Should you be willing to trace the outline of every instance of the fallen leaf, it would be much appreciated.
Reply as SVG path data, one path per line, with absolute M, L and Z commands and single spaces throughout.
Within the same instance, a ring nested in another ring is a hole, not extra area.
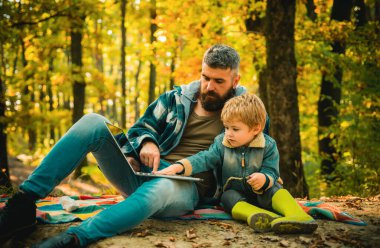
M 236 235 L 233 233 L 228 233 L 224 235 L 224 240 L 231 240 L 236 238 Z
M 234 233 L 238 232 L 236 231 L 234 226 L 230 224 L 218 221 L 209 221 L 209 224 L 212 225 L 216 225 L 224 229 L 229 229 L 233 231 Z
M 135 233 L 134 235 L 138 237 L 145 237 L 149 235 L 151 235 L 151 234 L 148 229 L 146 229 L 140 232 Z
M 284 247 L 289 247 L 289 245 L 290 245 L 288 241 L 284 240 L 281 240 L 280 243 L 281 246 Z
M 153 244 L 157 247 L 166 248 L 174 248 L 176 247 L 172 244 L 168 244 L 163 242 L 159 240 L 157 241 Z
M 192 247 L 195 248 L 200 248 L 211 247 L 211 244 L 209 243 L 203 243 L 199 244 L 192 244 Z
M 230 246 L 231 244 L 231 242 L 227 240 L 223 242 L 222 245 L 225 246 Z
M 310 244 L 311 240 L 311 238 L 303 237 L 305 236 L 300 236 L 299 239 L 301 242 L 301 243 L 306 244 Z
M 276 242 L 280 240 L 280 237 L 274 236 L 265 236 L 261 238 L 264 240 L 271 241 L 272 242 Z
M 194 229 L 192 228 L 193 229 L 186 230 L 186 237 L 189 239 L 195 239 L 197 236 Z

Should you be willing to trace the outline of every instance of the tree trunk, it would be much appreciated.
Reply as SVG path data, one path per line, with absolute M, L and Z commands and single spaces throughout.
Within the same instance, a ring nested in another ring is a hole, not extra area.
M 95 32 L 94 37 L 95 35 L 95 46 L 94 57 L 95 67 L 100 74 L 104 76 L 104 63 L 102 47 L 99 45 L 102 44 L 102 23 L 94 22 L 94 26 Z M 105 99 L 105 92 L 101 86 L 98 90 L 99 96 L 98 100 L 99 106 L 95 105 L 93 109 L 94 111 L 99 108 L 99 114 L 104 116 L 105 112 L 105 111 L 103 103 Z M 104 79 L 102 76 L 101 77 L 97 77 L 101 80 L 101 85 L 105 85 Z
M 249 10 L 248 13 L 248 17 L 249 18 L 245 19 L 245 24 L 247 32 L 264 34 L 264 29 L 265 17 L 261 17 L 262 15 L 263 14 L 259 11 L 251 7 L 252 1 L 250 0 L 248 2 L 247 9 Z M 265 78 L 266 73 L 265 72 L 265 68 L 255 68 L 259 71 L 259 83 L 258 94 L 265 106 L 269 106 L 268 99 L 268 94 L 267 81 Z M 257 60 L 257 59 L 254 55 L 252 59 L 252 60 L 255 65 Z M 267 111 L 269 111 L 268 108 Z
M 328 80 L 329 76 L 324 72 L 322 76 L 322 79 L 320 95 L 318 102 L 318 137 L 324 137 L 319 140 L 319 152 L 322 158 L 321 165 L 321 173 L 327 181 L 332 181 L 331 173 L 335 171 L 337 160 L 339 156 L 335 147 L 334 147 L 337 137 L 329 130 L 332 126 L 339 113 L 338 108 L 341 99 L 342 69 L 339 65 L 335 65 L 334 80 Z M 331 17 L 332 20 L 341 21 L 349 21 L 353 5 L 352 1 L 342 0 L 334 0 L 332 8 Z M 332 53 L 344 54 L 345 50 L 345 43 L 337 41 L 332 44 Z
M 73 95 L 74 105 L 72 119 L 72 123 L 76 122 L 82 117 L 84 113 L 85 97 L 85 86 L 84 78 L 82 74 L 82 43 L 81 45 L 82 38 L 82 34 L 81 27 L 76 26 L 71 32 L 71 48 L 72 66 L 73 88 Z M 81 23 L 77 25 L 82 25 Z
M 6 120 L 5 112 L 6 108 L 5 97 L 5 81 L 2 79 L 5 78 L 5 70 L 3 61 L 4 57 L 3 44 L 0 44 L 1 59 L 0 76 L 0 186 L 8 188 L 12 187 L 11 186 L 9 176 L 10 176 L 9 171 L 7 147 L 7 136 L 5 131 L 6 125 L 5 118 Z
M 122 0 L 121 3 L 121 32 L 122 36 L 121 49 L 121 86 L 122 90 L 121 109 L 121 124 L 122 128 L 126 128 L 126 117 L 127 113 L 126 108 L 127 108 L 126 103 L 126 60 L 125 62 L 126 56 L 126 52 L 125 50 L 127 38 L 126 37 L 125 19 L 126 11 L 126 6 L 127 2 L 126 0 Z
M 307 12 L 307 16 L 311 19 L 309 20 L 315 21 L 317 17 L 317 15 L 315 11 L 316 7 L 313 0 L 307 0 L 305 4 L 306 6 Z
M 30 108 L 34 107 L 33 106 L 34 98 L 33 86 L 30 90 L 29 85 L 25 85 L 23 91 L 23 97 L 24 99 L 22 104 L 23 108 L 24 113 L 25 111 L 24 123 L 25 121 L 26 130 L 28 134 L 28 147 L 30 151 L 33 151 L 35 147 L 36 143 L 36 131 L 32 122 L 32 120 L 30 112 Z M 28 65 L 28 61 L 26 59 L 26 54 L 25 56 L 26 51 L 25 44 L 22 36 L 20 36 L 21 52 L 21 57 L 23 68 L 24 68 Z M 31 77 L 33 72 L 29 71 L 25 73 L 25 82 L 29 82 L 28 81 Z
M 301 156 L 301 146 L 299 128 L 299 120 L 298 95 L 296 81 L 297 74 L 296 69 L 296 63 L 294 47 L 294 32 L 295 10 L 296 0 L 267 0 L 265 35 L 266 35 L 267 65 L 265 72 L 265 77 L 268 81 L 269 111 L 271 115 L 271 133 L 277 143 L 280 155 L 280 173 L 281 177 L 284 181 L 284 187 L 290 191 L 294 197 L 303 197 L 308 195 L 307 185 L 305 181 Z
M 50 76 L 53 71 L 54 67 L 54 63 L 53 65 L 54 60 L 53 55 L 49 60 L 49 67 L 47 75 L 47 82 L 46 88 L 47 86 L 48 102 L 48 106 L 49 112 L 52 112 L 54 109 L 53 95 L 52 84 Z M 55 144 L 55 131 L 54 133 L 55 126 L 54 124 L 50 124 L 49 127 L 50 138 L 49 139 L 49 144 L 51 145 Z
M 82 74 L 82 38 L 82 32 L 83 24 L 85 17 L 82 17 L 72 22 L 71 39 L 71 57 L 72 67 L 73 89 L 73 93 L 74 105 L 72 119 L 73 124 L 77 122 L 84 114 L 85 98 L 85 86 L 84 78 Z M 82 162 L 76 169 L 74 173 L 74 178 L 79 178 L 82 174 L 81 169 L 87 165 L 87 159 L 85 158 Z
M 140 117 L 140 111 L 138 99 L 139 97 L 139 92 L 140 92 L 138 88 L 139 77 L 142 65 L 142 62 L 141 57 L 138 62 L 138 67 L 135 76 L 135 95 L 134 99 L 135 113 L 135 120 L 133 121 L 137 122 L 137 121 Z
M 380 1 L 376 1 L 375 4 L 375 16 L 374 20 L 380 22 Z
M 150 38 L 151 46 L 152 44 L 153 54 L 150 62 L 150 66 L 149 87 L 149 91 L 148 104 L 152 103 L 155 99 L 156 76 L 156 67 L 155 62 L 156 50 L 154 46 L 155 46 L 156 37 L 154 35 L 157 30 L 156 17 L 157 16 L 156 9 L 156 0 L 151 0 L 150 12 L 150 16 L 151 20 L 150 29 L 151 33 Z
M 170 75 L 169 90 L 172 90 L 174 88 L 175 80 L 174 76 L 175 68 L 176 52 L 176 48 L 174 48 L 174 53 L 172 59 L 171 57 L 170 71 Z

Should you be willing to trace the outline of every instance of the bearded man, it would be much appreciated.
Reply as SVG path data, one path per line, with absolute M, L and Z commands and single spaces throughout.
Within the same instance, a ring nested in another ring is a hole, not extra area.
M 18 231 L 33 226 L 36 221 L 36 200 L 47 196 L 62 179 L 68 176 L 80 163 L 87 153 L 92 152 L 98 163 L 101 170 L 116 189 L 124 196 L 128 196 L 123 201 L 104 210 L 96 215 L 56 236 L 42 242 L 34 247 L 82 247 L 101 239 L 122 233 L 136 226 L 149 217 L 173 217 L 182 215 L 194 209 L 200 201 L 216 197 L 218 193 L 216 180 L 217 172 L 210 171 L 197 175 L 204 179 L 203 183 L 197 183 L 160 178 L 148 179 L 134 175 L 119 154 L 105 125 L 106 118 L 96 114 L 87 114 L 74 125 L 51 150 L 29 178 L 20 185 L 20 190 L 8 201 L 7 206 L 0 212 L 0 236 L 8 237 Z M 174 162 L 208 148 L 215 137 L 224 130 L 220 117 L 220 112 L 225 102 L 232 97 L 244 93 L 245 89 L 238 85 L 240 79 L 239 70 L 240 55 L 232 48 L 225 45 L 214 45 L 205 52 L 202 64 L 201 79 L 175 89 L 162 95 L 148 107 L 144 115 L 128 130 L 128 137 L 133 147 L 139 154 L 141 165 L 132 157 L 127 158 L 136 170 L 148 168 L 154 172 L 165 167 Z M 127 156 L 132 153 L 132 147 L 124 146 L 123 148 Z

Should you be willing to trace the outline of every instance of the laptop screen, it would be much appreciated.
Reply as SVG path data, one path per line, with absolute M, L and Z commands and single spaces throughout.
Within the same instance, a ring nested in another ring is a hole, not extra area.
M 130 143 L 127 137 L 122 129 L 107 122 L 105 122 L 107 126 L 111 133 L 114 137 L 121 150 L 125 150 L 121 148 L 125 145 L 128 146 L 129 150 L 132 151 L 132 154 L 128 154 L 128 155 L 132 155 L 133 157 L 139 161 L 140 161 L 138 153 L 136 151 Z

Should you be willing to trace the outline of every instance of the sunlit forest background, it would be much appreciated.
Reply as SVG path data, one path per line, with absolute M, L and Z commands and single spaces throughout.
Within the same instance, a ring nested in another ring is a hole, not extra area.
M 233 1 L 211 0 L 199 1 L 189 0 L 0 0 L 0 163 L 4 176 L 9 177 L 9 157 L 26 156 L 30 158 L 26 163 L 35 167 L 71 125 L 86 113 L 100 113 L 126 130 L 144 113 L 147 106 L 161 93 L 200 78 L 202 56 L 206 49 L 217 42 L 233 46 L 241 56 L 241 83 L 250 92 L 259 94 L 263 98 L 274 124 L 270 133 L 282 145 L 279 133 L 295 128 L 300 138 L 300 161 L 289 161 L 298 171 L 284 165 L 282 171 L 295 174 L 295 184 L 305 185 L 303 192 L 312 197 L 349 194 L 363 196 L 378 194 L 380 187 L 379 109 L 380 47 L 380 0 L 303 0 L 283 1 L 241 0 Z M 274 48 L 286 52 L 292 51 L 281 46 L 289 41 L 294 50 L 295 62 L 285 56 L 279 62 L 294 65 L 294 91 L 290 84 L 278 92 L 278 102 L 274 93 L 265 95 L 266 87 L 270 91 L 278 82 L 267 75 L 276 75 L 276 66 L 271 66 Z M 277 106 L 285 105 L 282 95 L 296 101 L 291 109 L 293 114 L 284 112 L 283 116 L 292 116 L 290 121 L 278 122 Z M 90 157 L 76 172 L 78 176 L 88 175 L 98 179 L 95 161 Z M 275 21 L 285 13 L 290 15 L 292 5 L 295 13 L 288 18 L 294 29 Z M 284 157 L 293 146 L 290 142 L 296 135 L 292 135 L 279 154 Z

